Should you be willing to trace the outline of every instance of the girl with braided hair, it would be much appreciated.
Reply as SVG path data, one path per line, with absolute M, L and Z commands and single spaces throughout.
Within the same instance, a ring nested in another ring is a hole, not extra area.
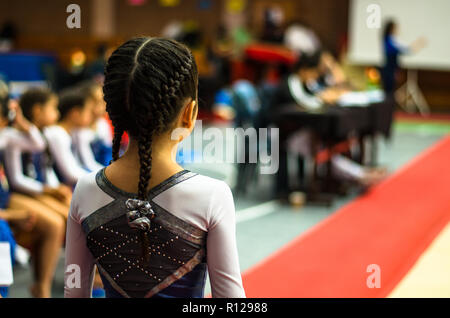
M 198 71 L 194 58 L 187 47 L 173 40 L 141 37 L 127 41 L 114 52 L 107 62 L 103 92 L 108 114 L 114 127 L 113 152 L 113 162 L 107 167 L 81 178 L 75 188 L 67 227 L 65 297 L 90 297 L 95 265 L 99 270 L 108 298 L 132 297 L 184 297 L 203 297 L 207 271 L 210 278 L 213 297 L 245 297 L 240 271 L 236 244 L 234 203 L 230 188 L 223 182 L 185 170 L 175 162 L 177 145 L 193 130 L 198 111 L 197 104 Z M 119 158 L 120 139 L 126 131 L 131 138 L 127 151 Z M 176 134 L 180 128 L 185 134 Z

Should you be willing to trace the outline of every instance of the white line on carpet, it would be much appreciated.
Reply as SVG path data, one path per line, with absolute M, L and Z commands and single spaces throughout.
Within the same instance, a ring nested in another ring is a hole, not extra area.
M 277 200 L 273 200 L 261 204 L 237 211 L 236 214 L 236 222 L 238 223 L 247 221 L 255 219 L 272 213 L 276 211 L 279 207 L 279 201 Z

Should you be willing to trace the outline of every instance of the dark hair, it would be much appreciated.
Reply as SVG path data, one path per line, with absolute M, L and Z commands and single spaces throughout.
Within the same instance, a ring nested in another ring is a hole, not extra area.
M 142 200 L 147 199 L 147 187 L 151 176 L 152 142 L 153 136 L 167 131 L 181 109 L 186 98 L 197 99 L 197 91 L 198 75 L 196 63 L 189 49 L 181 43 L 169 39 L 144 37 L 130 40 L 123 44 L 112 54 L 107 63 L 103 90 L 107 111 L 114 127 L 113 154 L 113 160 L 118 160 L 121 137 L 126 130 L 139 143 L 140 175 L 138 189 L 138 197 Z
M 59 96 L 59 100 L 58 107 L 60 114 L 60 120 L 64 120 L 71 110 L 76 109 L 84 109 L 86 102 L 92 95 L 90 87 L 86 85 L 78 85 L 64 90 L 60 92 Z
M 19 100 L 19 104 L 26 119 L 32 122 L 32 110 L 35 105 L 39 104 L 43 105 L 49 101 L 53 94 L 51 90 L 47 88 L 39 88 L 31 88 L 22 94 Z
M 292 69 L 293 72 L 295 73 L 303 69 L 307 69 L 314 68 L 318 67 L 320 64 L 322 52 L 320 51 L 316 51 L 316 52 L 312 54 L 302 53 L 297 61 L 294 65 Z
M 159 38 L 151 38 L 143 37 L 129 40 L 113 52 L 107 63 L 103 90 L 107 111 L 114 127 L 113 150 L 113 160 L 118 160 L 121 139 L 124 132 L 128 132 L 130 136 L 138 141 L 138 150 L 140 161 L 140 169 L 138 187 L 138 199 L 147 200 L 147 189 L 151 176 L 152 154 L 152 141 L 154 136 L 167 131 L 181 110 L 184 101 L 188 98 L 197 101 L 198 70 L 193 55 L 186 46 L 174 40 Z M 145 232 L 143 236 L 143 258 L 148 260 L 148 240 Z
M 390 20 L 387 20 L 384 26 L 383 35 L 383 39 L 386 39 L 386 37 L 391 36 L 393 32 L 396 25 L 396 22 L 392 19 L 388 19 Z

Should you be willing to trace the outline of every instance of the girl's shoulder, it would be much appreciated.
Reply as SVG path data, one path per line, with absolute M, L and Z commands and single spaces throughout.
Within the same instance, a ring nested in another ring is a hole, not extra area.
M 43 129 L 43 133 L 45 137 L 49 142 L 49 144 L 55 144 L 53 143 L 63 144 L 65 145 L 71 142 L 71 137 L 63 127 L 56 125 L 52 125 L 54 126 L 48 126 Z
M 43 131 L 46 136 L 64 136 L 68 135 L 68 134 L 64 128 L 58 125 L 54 125 L 43 128 Z
M 230 188 L 226 182 L 213 178 L 199 174 L 192 173 L 188 176 L 177 181 L 173 180 L 164 186 L 164 190 L 151 199 L 151 200 L 172 214 L 203 230 L 207 231 L 213 225 L 221 219 L 226 210 L 234 210 L 234 203 L 232 193 Z M 91 213 L 110 203 L 116 199 L 124 199 L 123 195 L 116 196 L 114 191 L 109 191 L 110 189 L 102 189 L 98 184 L 98 180 L 100 171 L 90 173 L 84 176 L 79 179 L 75 189 L 72 202 L 73 206 L 77 211 L 77 220 L 83 220 Z
M 98 171 L 94 171 L 83 176 L 79 178 L 76 184 L 73 195 L 72 200 L 72 204 L 71 212 L 76 214 L 76 219 L 81 221 L 94 212 L 113 201 L 114 199 L 106 193 L 99 187 L 97 183 L 96 178 Z
M 209 229 L 220 220 L 227 211 L 234 212 L 234 203 L 232 193 L 230 188 L 226 182 L 213 178 L 199 174 L 195 174 L 194 176 L 183 181 L 171 187 L 153 199 L 156 203 L 168 211 L 185 220 L 205 231 Z
M 214 195 L 220 194 L 224 194 L 226 192 L 231 192 L 229 185 L 225 181 L 214 178 L 200 174 L 194 174 L 194 176 L 188 179 L 181 183 L 183 190 L 196 196 L 205 196 L 210 197 Z
M 13 127 L 6 127 L 2 129 L 0 133 L 0 137 L 2 140 L 1 144 L 5 147 L 14 145 L 20 140 L 28 139 L 28 137 L 26 133 L 19 130 Z
M 25 135 L 24 133 L 13 127 L 8 126 L 8 127 L 3 128 L 0 132 L 0 137 L 6 140 L 7 140 L 16 136 L 20 136 Z

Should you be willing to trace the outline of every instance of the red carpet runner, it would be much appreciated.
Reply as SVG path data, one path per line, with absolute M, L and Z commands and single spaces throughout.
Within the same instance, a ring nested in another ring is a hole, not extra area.
M 303 234 L 253 268 L 244 273 L 243 278 L 247 297 L 288 297 L 386 297 L 410 269 L 421 254 L 450 220 L 450 137 L 447 137 L 419 156 L 387 180 L 376 187 L 368 194 L 350 203 L 309 231 Z M 378 264 L 380 269 L 380 288 L 368 288 L 366 281 L 373 272 L 367 272 L 367 267 L 371 264 Z

